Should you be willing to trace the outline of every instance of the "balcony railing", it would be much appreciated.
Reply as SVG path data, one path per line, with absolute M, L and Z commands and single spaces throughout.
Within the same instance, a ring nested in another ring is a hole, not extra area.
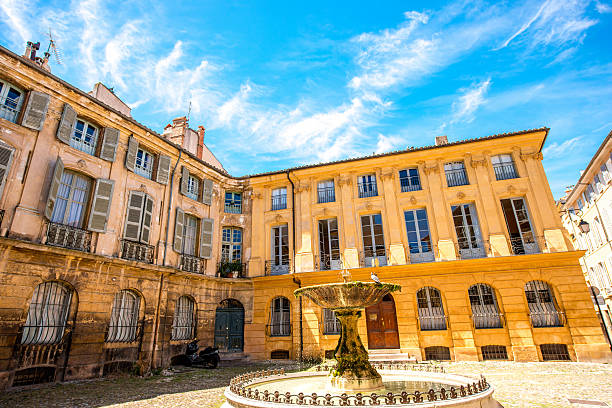
M 335 187 L 326 187 L 322 188 L 318 188 L 318 203 L 322 203 L 335 202 Z
M 384 248 L 379 248 L 376 250 L 369 249 L 367 250 L 359 252 L 360 264 L 361 267 L 369 267 L 386 266 L 388 262 L 387 261 L 387 256 Z
M 338 319 L 334 317 L 334 319 L 325 320 L 324 322 L 323 329 L 323 334 L 326 335 L 340 335 L 341 333 L 341 325 Z
M 284 259 L 280 261 L 272 260 L 267 260 L 265 263 L 265 272 L 266 276 L 282 275 L 290 273 L 290 265 L 288 259 Z
M 534 328 L 549 327 L 560 327 L 564 326 L 565 322 L 565 314 L 562 312 L 553 310 L 543 311 L 531 311 L 529 314 L 532 325 Z
M 273 196 L 272 199 L 271 209 L 274 210 L 279 210 L 286 209 L 287 207 L 287 197 L 286 195 L 283 195 L 279 196 Z
M 411 253 L 409 255 L 409 259 L 410 263 L 419 263 L 434 262 L 435 260 L 434 252 L 432 251 L 427 251 L 429 252 L 425 252 Z
M 181 254 L 180 268 L 181 270 L 192 273 L 203 274 L 205 273 L 205 268 L 204 259 L 196 256 L 185 254 Z
M 47 245 L 79 250 L 85 252 L 90 252 L 92 233 L 89 231 L 79 228 L 52 222 L 50 222 L 47 227 L 46 240 Z
M 338 270 L 342 269 L 342 262 L 338 254 L 337 258 L 334 258 L 328 254 L 324 254 L 316 257 L 315 260 L 315 270 Z
M 458 252 L 460 259 L 471 259 L 482 258 L 486 257 L 486 252 L 483 241 L 478 241 L 477 244 L 479 246 L 475 247 L 469 248 L 469 245 L 457 245 Z
M 499 164 L 493 166 L 494 172 L 497 180 L 504 180 L 509 179 L 518 178 L 515 168 L 513 164 Z
M 16 108 L 19 102 L 8 97 L 3 100 L 0 100 L 0 117 L 16 124 L 16 122 L 19 112 Z
M 121 258 L 129 260 L 133 260 L 147 263 L 152 264 L 154 261 L 154 246 L 127 240 L 122 240 Z
M 448 187 L 460 186 L 469 184 L 465 170 L 466 169 L 459 169 L 455 170 L 445 170 L 447 182 Z
M 358 185 L 358 194 L 359 198 L 373 197 L 378 196 L 377 185 L 375 182 L 359 182 Z
M 411 183 L 409 178 L 405 178 L 404 179 L 400 179 L 401 191 L 402 192 L 406 192 L 423 190 L 420 183 Z
M 242 213 L 242 204 L 240 203 L 225 203 L 225 205 L 224 209 L 225 213 L 239 214 Z
M 540 253 L 538 246 L 536 242 L 528 243 L 524 242 L 520 237 L 511 237 L 510 240 L 512 250 L 515 255 L 530 254 Z
M 499 313 L 475 313 L 471 315 L 475 330 L 476 329 L 499 328 L 503 328 L 503 316 Z
M 246 264 L 239 261 L 233 261 L 231 262 L 219 262 L 217 265 L 217 272 L 215 276 L 225 278 L 247 278 L 246 268 Z
M 447 330 L 447 319 L 445 315 L 435 315 L 431 316 L 418 316 L 420 330 L 424 331 Z
M 278 323 L 276 324 L 270 324 L 266 325 L 266 334 L 270 337 L 283 337 L 290 336 L 292 327 L 291 323 Z

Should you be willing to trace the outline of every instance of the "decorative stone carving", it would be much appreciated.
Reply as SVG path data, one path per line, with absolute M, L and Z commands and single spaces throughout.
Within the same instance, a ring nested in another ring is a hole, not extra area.
M 282 220 L 283 222 L 283 218 L 280 214 L 276 214 L 275 218 L 275 222 L 280 223 Z
M 534 152 L 526 153 L 522 152 L 520 153 L 520 157 L 523 161 L 527 161 L 528 159 L 541 160 L 543 159 L 543 154 L 540 152 Z
M 147 193 L 147 190 L 145 185 L 143 184 L 141 184 L 138 189 L 138 191 L 142 192 Z
M 434 174 L 439 172 L 439 167 L 437 163 L 433 165 L 425 165 L 425 168 L 424 166 L 423 170 L 426 175 Z
M 384 180 L 388 180 L 393 179 L 394 175 L 395 175 L 395 171 L 391 170 L 383 173 L 381 173 L 381 178 L 384 182 Z
M 82 170 L 86 169 L 87 165 L 85 161 L 82 159 L 81 159 L 76 163 L 78 168 Z
M 466 194 L 461 191 L 457 192 L 457 195 L 456 195 L 458 199 L 464 199 L 466 196 Z
M 471 166 L 474 168 L 481 167 L 485 167 L 487 163 L 487 160 L 484 158 L 480 159 L 472 159 L 471 162 Z
M 350 186 L 352 182 L 352 181 L 351 177 L 347 176 L 345 177 L 340 177 L 338 180 L 338 184 L 340 187 L 345 186 L 343 185 Z
M 409 200 L 411 201 L 409 202 L 413 205 L 416 205 L 417 204 L 417 200 L 414 195 L 412 196 L 411 196 Z
M 517 190 L 513 185 L 509 185 L 507 188 L 507 192 L 510 194 L 516 194 Z
M 366 209 L 369 211 L 370 211 L 374 208 L 373 207 L 372 203 L 369 202 L 365 204 Z
M 261 192 L 252 192 L 251 196 L 253 200 L 254 199 L 261 199 L 263 195 L 262 194 Z

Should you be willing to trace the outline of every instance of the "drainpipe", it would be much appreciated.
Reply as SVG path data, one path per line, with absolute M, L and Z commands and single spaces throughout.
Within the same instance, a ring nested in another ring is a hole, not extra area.
M 170 178 L 170 190 L 167 216 L 165 233 L 164 246 L 164 252 L 162 264 L 164 266 L 166 266 L 166 259 L 168 239 L 169 227 L 169 222 L 171 214 L 172 203 L 173 189 L 173 183 L 175 172 L 181 158 L 182 153 L 182 149 L 183 148 L 179 149 L 179 154 L 177 160 L 174 167 L 173 166 L 172 172 Z
M 293 237 L 292 248 L 293 282 L 297 284 L 299 289 L 301 287 L 301 281 L 295 277 L 295 251 L 296 239 L 295 216 L 295 186 L 293 182 L 290 177 L 290 171 L 286 171 L 286 175 L 292 187 L 292 233 Z M 301 295 L 298 300 L 299 304 L 299 359 L 300 363 L 303 362 L 303 300 Z
M 159 333 L 159 327 L 160 315 L 159 317 L 160 310 L 162 291 L 164 280 L 164 273 L 162 272 L 160 276 L 159 286 L 158 291 L 158 296 L 155 314 L 154 326 L 153 333 L 153 337 L 151 355 L 151 368 L 157 368 L 155 358 L 156 360 L 156 347 L 158 339 Z
M 611 350 L 612 352 L 612 343 L 605 324 L 604 316 L 600 307 L 599 302 L 595 293 L 594 288 L 591 284 L 590 289 L 596 305 L 598 309 L 600 317 L 603 323 L 604 328 L 602 330 L 605 336 Z

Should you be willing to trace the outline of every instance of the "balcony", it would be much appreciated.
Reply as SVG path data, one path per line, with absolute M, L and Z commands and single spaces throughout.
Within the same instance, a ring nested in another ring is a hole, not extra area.
M 421 331 L 425 331 L 446 330 L 447 328 L 447 324 L 446 319 L 447 319 L 445 315 L 435 315 L 431 316 L 418 316 L 419 326 Z
M 330 187 L 318 188 L 318 203 L 322 203 L 335 202 L 335 187 L 331 186 L 333 187 Z
M 445 171 L 447 182 L 448 187 L 451 187 L 465 185 L 469 185 L 465 169 L 457 169 L 455 170 L 447 170 Z
M 358 194 L 359 198 L 363 198 L 372 197 L 378 196 L 377 186 L 375 182 L 359 182 L 358 185 Z
M 565 322 L 565 313 L 555 310 L 544 310 L 540 311 L 531 311 L 529 315 L 533 328 L 552 327 L 560 327 L 564 326 Z
M 290 323 L 279 323 L 275 324 L 270 324 L 266 325 L 266 334 L 270 337 L 286 337 L 291 335 L 291 327 L 292 327 Z
M 518 178 L 515 168 L 513 164 L 499 164 L 493 166 L 494 171 L 497 181 L 502 180 Z
M 527 243 L 523 241 L 521 237 L 511 237 L 510 240 L 512 251 L 515 255 L 531 254 L 540 253 L 538 246 L 536 242 Z
M 201 274 L 205 274 L 205 260 L 196 256 L 186 254 L 182 254 L 180 261 L 180 269 L 186 272 Z
M 460 259 L 472 259 L 483 258 L 487 256 L 485 250 L 483 241 L 473 241 L 471 249 L 468 242 L 461 242 L 456 246 L 458 255 Z
M 387 258 L 386 253 L 384 248 L 379 247 L 378 250 L 374 250 L 370 249 L 363 251 L 359 251 L 360 267 L 370 267 L 387 266 Z
M 239 261 L 234 261 L 230 262 L 219 262 L 217 265 L 217 269 L 216 276 L 223 278 L 247 278 L 247 273 L 246 264 Z
M 418 252 L 412 253 L 412 251 L 409 255 L 409 259 L 410 263 L 422 263 L 433 262 L 435 261 L 435 257 L 433 251 L 430 251 L 426 252 Z
M 338 255 L 338 259 L 333 259 L 331 255 L 326 254 L 315 257 L 315 270 L 338 270 L 342 269 L 342 262 Z
M 79 228 L 52 222 L 48 223 L 46 235 L 46 243 L 47 245 L 77 250 L 85 252 L 90 252 L 91 248 L 91 244 L 92 232 Z
M 289 259 L 284 259 L 279 262 L 275 260 L 267 260 L 265 263 L 265 276 L 272 276 L 288 274 L 290 271 Z
M 224 211 L 226 213 L 237 214 L 241 214 L 242 212 L 242 206 L 240 202 L 234 202 L 230 203 L 226 202 L 225 204 Z
M 279 210 L 286 209 L 287 207 L 287 197 L 286 195 L 282 195 L 280 196 L 274 196 L 272 197 L 271 210 L 276 211 L 274 210 Z
M 8 97 L 1 101 L 0 102 L 0 117 L 16 124 L 16 122 L 19 112 L 16 108 L 18 105 L 18 101 L 12 99 Z
M 135 242 L 127 240 L 121 240 L 121 258 L 131 260 L 152 264 L 154 263 L 154 246 L 149 245 L 142 243 Z

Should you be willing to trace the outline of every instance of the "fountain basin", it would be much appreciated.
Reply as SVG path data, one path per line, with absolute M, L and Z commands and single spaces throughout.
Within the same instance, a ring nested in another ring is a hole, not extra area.
M 361 309 L 378 304 L 386 294 L 402 289 L 399 285 L 387 283 L 361 282 L 357 282 L 338 283 L 309 286 L 294 291 L 295 297 L 304 296 L 309 298 L 318 305 L 322 307 L 334 310 L 349 309 Z

